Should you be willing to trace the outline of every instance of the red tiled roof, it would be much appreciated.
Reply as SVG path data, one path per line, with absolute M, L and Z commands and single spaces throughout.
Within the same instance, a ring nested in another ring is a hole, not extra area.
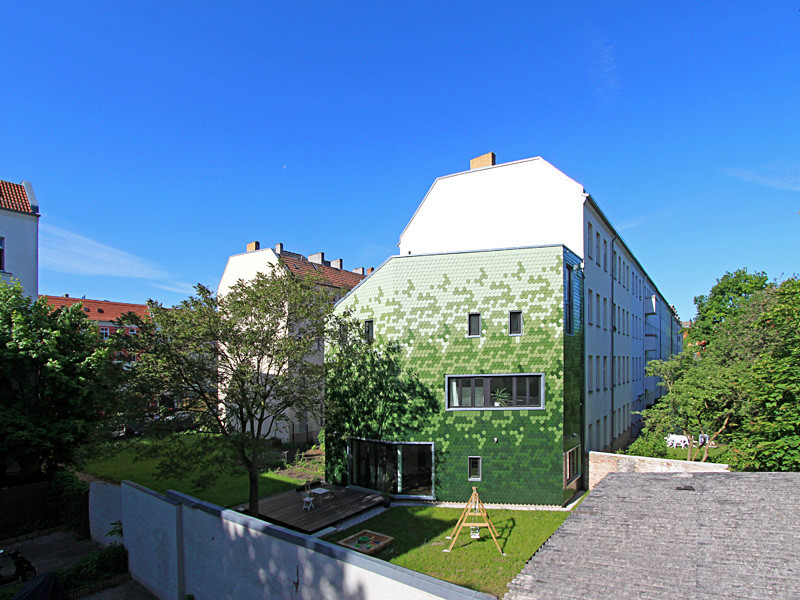
M 342 270 L 332 267 L 311 262 L 307 260 L 297 258 L 284 254 L 279 255 L 283 260 L 291 273 L 298 276 L 303 277 L 310 273 L 322 278 L 322 283 L 336 288 L 349 290 L 356 286 L 366 276 L 349 271 Z
M 18 211 L 22 212 L 33 213 L 31 206 L 23 185 L 0 180 L 0 208 Z
M 125 313 L 129 312 L 133 312 L 141 317 L 145 317 L 148 313 L 147 305 L 95 300 L 59 296 L 41 295 L 40 298 L 44 297 L 50 305 L 57 309 L 63 307 L 68 307 L 78 303 L 82 303 L 87 318 L 94 321 L 113 321 Z

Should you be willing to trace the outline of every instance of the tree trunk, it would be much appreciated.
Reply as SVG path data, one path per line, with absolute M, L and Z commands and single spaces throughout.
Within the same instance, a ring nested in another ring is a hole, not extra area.
M 259 497 L 259 482 L 257 465 L 255 461 L 253 461 L 248 469 L 249 487 L 249 507 L 248 512 L 252 517 L 257 517 L 259 513 L 258 509 Z

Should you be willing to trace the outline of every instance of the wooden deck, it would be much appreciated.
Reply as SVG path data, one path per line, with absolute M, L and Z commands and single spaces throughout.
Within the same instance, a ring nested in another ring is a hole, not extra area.
M 307 534 L 313 533 L 382 503 L 384 499 L 379 495 L 326 484 L 318 486 L 333 491 L 333 498 L 322 498 L 315 495 L 314 506 L 311 510 L 303 510 L 303 500 L 304 492 L 294 490 L 275 494 L 259 501 L 259 517 L 267 521 Z

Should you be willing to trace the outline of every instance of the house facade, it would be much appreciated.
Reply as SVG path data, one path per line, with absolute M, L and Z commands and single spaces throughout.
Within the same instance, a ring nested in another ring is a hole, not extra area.
M 313 274 L 317 279 L 317 285 L 331 293 L 334 298 L 339 298 L 365 278 L 365 268 L 359 268 L 349 272 L 343 269 L 342 259 L 326 260 L 323 251 L 307 256 L 285 250 L 281 242 L 273 248 L 268 247 L 262 249 L 259 241 L 248 243 L 245 253 L 230 256 L 218 286 L 218 295 L 224 295 L 240 280 L 249 281 L 259 273 L 269 274 L 275 269 L 281 269 L 288 277 L 303 277 Z M 299 414 L 290 414 L 282 424 L 276 428 L 274 436 L 285 443 L 300 443 L 316 441 L 321 426 L 311 415 Z M 320 365 L 324 358 L 322 344 L 317 355 L 308 359 Z M 366 271 L 371 274 L 372 269 Z
M 30 183 L 26 181 L 16 184 L 0 180 L 0 278 L 8 283 L 17 280 L 21 283 L 25 294 L 35 299 L 38 293 L 38 234 L 39 206 Z
M 652 403 L 660 394 L 656 379 L 644 377 L 645 362 L 680 351 L 680 327 L 675 314 L 585 188 L 539 157 L 498 165 L 491 153 L 474 160 L 469 171 L 437 179 L 401 235 L 398 256 L 390 259 L 337 304 L 337 310 L 350 310 L 378 340 L 399 341 L 405 348 L 408 364 L 437 394 L 442 409 L 427 427 L 404 440 L 352 441 L 350 482 L 375 489 L 369 472 L 360 467 L 385 450 L 380 443 L 416 442 L 430 445 L 431 486 L 427 493 L 403 493 L 404 448 L 397 452 L 397 494 L 465 501 L 472 486 L 478 484 L 483 501 L 560 505 L 584 475 L 585 452 L 619 447 L 634 435 L 638 417 L 631 413 Z

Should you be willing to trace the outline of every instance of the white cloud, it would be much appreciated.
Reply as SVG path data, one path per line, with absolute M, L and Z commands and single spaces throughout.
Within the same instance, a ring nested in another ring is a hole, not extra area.
M 193 285 L 185 283 L 179 282 L 174 282 L 170 284 L 154 282 L 153 285 L 158 288 L 168 291 L 179 293 L 185 295 L 190 295 L 194 294 L 195 290 Z
M 595 85 L 594 92 L 600 99 L 609 104 L 615 101 L 621 87 L 621 83 L 614 46 L 606 41 L 602 35 L 593 32 L 589 34 L 589 39 L 597 54 L 592 74 Z
M 723 173 L 735 178 L 752 183 L 776 189 L 789 191 L 800 192 L 800 161 L 792 162 L 782 161 L 753 167 L 749 169 L 733 168 L 724 168 L 718 169 Z
M 42 268 L 68 274 L 89 275 L 151 279 L 165 279 L 169 277 L 167 273 L 151 262 L 135 255 L 115 248 L 55 226 L 47 224 L 40 224 L 39 259 Z
M 633 229 L 645 222 L 645 217 L 639 217 L 631 219 L 622 222 L 616 227 L 618 231 L 622 232 L 626 230 Z

